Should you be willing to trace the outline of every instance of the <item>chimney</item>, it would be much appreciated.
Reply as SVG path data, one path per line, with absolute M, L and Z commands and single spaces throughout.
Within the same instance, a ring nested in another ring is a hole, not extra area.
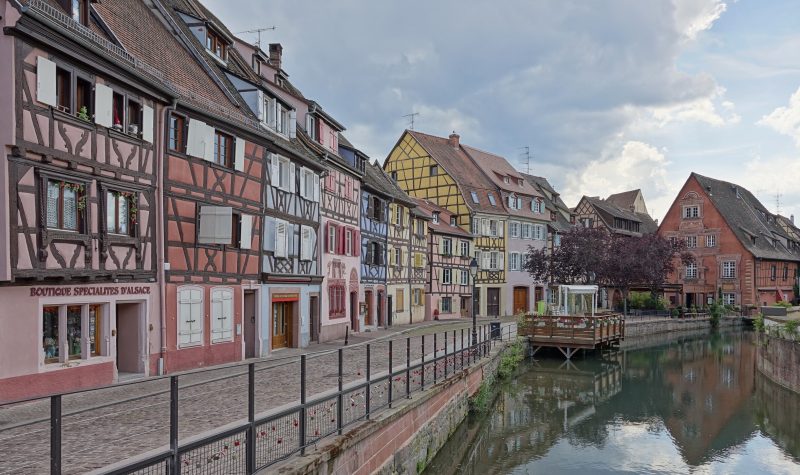
M 792 213 L 790 216 L 790 220 L 793 225 L 794 225 L 795 219 L 794 221 L 794 216 Z
M 282 47 L 280 43 L 269 43 L 269 59 L 272 66 L 276 69 L 281 70 Z
M 453 133 L 449 135 L 448 140 L 449 144 L 454 148 L 458 148 L 459 144 L 460 136 L 453 131 Z

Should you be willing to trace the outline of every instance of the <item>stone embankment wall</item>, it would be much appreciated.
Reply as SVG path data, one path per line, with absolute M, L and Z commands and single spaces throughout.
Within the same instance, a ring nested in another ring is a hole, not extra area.
M 703 330 L 711 328 L 710 318 L 706 317 L 705 318 L 689 319 L 667 319 L 647 321 L 643 321 L 627 320 L 625 326 L 625 337 L 635 337 L 663 333 L 672 333 L 693 330 Z M 741 317 L 725 317 L 720 320 L 720 328 L 739 326 L 743 324 Z
M 491 356 L 480 363 L 461 371 L 421 393 L 414 393 L 411 399 L 395 402 L 391 409 L 381 411 L 370 419 L 341 436 L 335 437 L 304 456 L 294 458 L 280 465 L 271 467 L 263 473 L 336 475 L 365 474 L 415 474 L 421 471 L 445 443 L 469 413 L 469 398 L 476 393 L 484 379 L 496 372 L 503 353 L 509 344 L 497 342 Z
M 758 349 L 756 355 L 756 367 L 763 374 L 776 383 L 800 394 L 800 342 L 772 336 L 759 332 L 757 341 Z

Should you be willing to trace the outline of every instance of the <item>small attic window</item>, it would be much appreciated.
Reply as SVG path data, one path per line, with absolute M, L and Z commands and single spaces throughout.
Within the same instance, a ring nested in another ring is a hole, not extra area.
M 225 62 L 227 50 L 226 52 L 227 45 L 220 35 L 214 32 L 209 28 L 207 28 L 206 35 L 206 49 Z
M 518 187 L 519 186 L 523 186 L 524 181 L 521 178 L 517 180 Z
M 505 181 L 503 182 L 507 184 L 510 183 L 510 178 L 508 176 L 504 176 L 503 180 Z
M 437 165 L 433 165 L 429 167 L 429 176 L 437 176 L 438 174 L 438 167 Z
M 488 196 L 489 201 L 492 206 L 496 206 L 496 201 L 493 194 L 489 193 Z
M 477 204 L 478 202 L 479 204 L 479 199 L 477 193 L 473 191 L 470 193 L 472 201 Z
M 85 26 L 88 26 L 89 10 L 89 5 L 88 7 L 89 0 L 60 0 L 60 4 L 67 12 L 73 20 Z

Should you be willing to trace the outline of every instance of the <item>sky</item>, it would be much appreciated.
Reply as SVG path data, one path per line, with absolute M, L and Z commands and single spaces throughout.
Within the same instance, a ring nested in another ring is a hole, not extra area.
M 381 163 L 410 122 L 406 114 L 416 113 L 414 130 L 444 136 L 457 131 L 463 143 L 501 155 L 520 170 L 547 177 L 571 207 L 584 195 L 599 196 L 641 188 L 652 217 L 661 219 L 692 171 L 738 184 L 751 190 L 770 211 L 800 215 L 800 117 L 800 2 L 773 0 L 617 0 L 595 1 L 573 0 L 335 0 L 201 0 L 234 32 L 276 26 L 262 34 L 262 43 L 282 43 L 284 67 L 293 83 L 345 126 L 349 141 Z M 255 43 L 256 35 L 241 33 L 239 37 Z M 524 146 L 530 149 L 530 160 L 526 163 Z

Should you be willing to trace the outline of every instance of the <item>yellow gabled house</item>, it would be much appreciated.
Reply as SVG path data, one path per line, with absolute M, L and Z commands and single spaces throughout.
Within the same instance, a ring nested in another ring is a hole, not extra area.
M 505 257 L 506 251 L 505 232 L 508 214 L 498 189 L 475 164 L 460 141 L 459 135 L 453 133 L 447 139 L 406 129 L 384 162 L 384 169 L 406 193 L 413 197 L 427 200 L 453 213 L 452 222 L 474 236 L 473 253 L 479 266 L 479 272 L 475 281 L 476 292 L 473 298 L 473 309 L 480 315 L 492 316 L 510 314 L 512 310 L 506 308 L 507 296 Z

